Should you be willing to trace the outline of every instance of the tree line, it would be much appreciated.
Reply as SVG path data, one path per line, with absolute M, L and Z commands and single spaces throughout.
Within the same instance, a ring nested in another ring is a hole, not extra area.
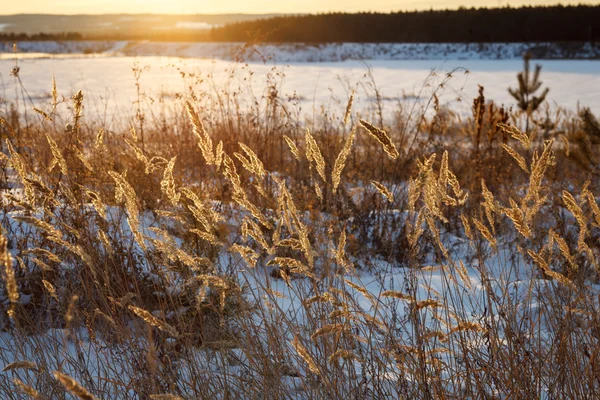
M 0 33 L 0 42 L 6 42 L 29 41 L 55 41 L 82 40 L 85 38 L 82 34 L 75 32 L 53 33 L 39 33 L 35 34 L 15 33 Z
M 293 42 L 316 43 L 355 42 L 392 43 L 396 42 L 421 43 L 545 42 L 600 42 L 600 6 L 579 5 L 575 6 L 554 6 L 487 8 L 461 8 L 457 10 L 438 10 L 385 13 L 333 13 L 281 16 L 232 23 L 205 31 L 184 30 L 180 31 L 172 30 L 156 31 L 135 29 L 109 33 L 44 33 L 32 34 L 0 33 L 0 41 L 53 40 L 128 40 L 250 42 Z
M 457 10 L 436 10 L 412 12 L 378 13 L 331 13 L 312 15 L 282 16 L 259 20 L 233 23 L 212 30 L 211 38 L 216 41 L 245 41 L 294 42 L 316 43 L 331 42 L 452 42 L 549 42 L 566 41 L 591 42 L 600 40 L 600 6 L 557 6 L 510 8 L 461 8 Z

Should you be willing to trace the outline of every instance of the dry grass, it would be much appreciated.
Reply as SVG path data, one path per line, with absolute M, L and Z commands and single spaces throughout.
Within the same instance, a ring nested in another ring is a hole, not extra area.
M 2 185 L 5 189 L 2 216 L 3 303 L 0 390 L 5 398 L 66 398 L 67 392 L 80 398 L 541 398 L 597 398 L 600 394 L 598 354 L 598 245 L 600 221 L 593 164 L 585 166 L 576 155 L 584 151 L 568 138 L 581 136 L 586 128 L 572 117 L 550 134 L 567 138 L 569 152 L 538 130 L 521 131 L 522 116 L 482 105 L 483 90 L 474 117 L 462 121 L 437 106 L 416 116 L 401 113 L 383 130 L 361 119 L 352 127 L 354 91 L 337 125 L 325 119 L 308 130 L 279 99 L 268 97 L 261 103 L 264 109 L 234 115 L 190 99 L 178 105 L 170 131 L 150 124 L 108 135 L 106 128 L 86 120 L 84 93 L 73 95 L 71 115 L 60 115 L 58 88 L 53 84 L 53 109 L 37 111 L 38 121 L 25 124 L 9 116 L 3 117 Z M 598 157 L 598 148 L 586 148 L 586 157 Z M 369 135 L 354 135 L 360 125 Z M 237 95 L 224 100 L 231 106 Z

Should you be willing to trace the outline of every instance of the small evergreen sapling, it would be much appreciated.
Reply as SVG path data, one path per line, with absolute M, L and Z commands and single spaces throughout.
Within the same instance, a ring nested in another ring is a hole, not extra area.
M 524 70 L 517 75 L 519 85 L 517 89 L 510 88 L 508 89 L 513 98 L 517 101 L 518 107 L 527 114 L 527 131 L 529 127 L 529 120 L 532 113 L 538 109 L 541 104 L 545 101 L 546 97 L 549 92 L 549 88 L 545 88 L 541 94 L 542 95 L 536 96 L 535 94 L 542 86 L 542 82 L 539 80 L 542 66 L 536 63 L 535 70 L 532 77 L 530 63 L 531 56 L 528 52 L 524 56 Z

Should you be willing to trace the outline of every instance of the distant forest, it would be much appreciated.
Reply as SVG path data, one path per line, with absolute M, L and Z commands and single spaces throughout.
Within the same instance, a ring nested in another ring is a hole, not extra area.
M 401 12 L 388 14 L 378 13 L 366 13 L 350 14 L 338 13 L 297 16 L 284 16 L 254 21 L 240 22 L 213 29 L 211 37 L 216 41 L 250 41 L 254 40 L 272 42 L 421 42 L 491 42 L 600 41 L 600 6 L 579 6 L 524 7 L 520 8 L 498 8 L 492 9 L 478 8 L 439 11 Z
M 0 33 L 0 41 L 13 41 L 11 42 L 20 41 L 64 41 L 71 40 L 69 41 L 83 40 L 83 35 L 79 33 L 74 32 L 58 33 L 40 33 L 36 34 L 14 33 Z
M 600 6 L 558 6 L 545 7 L 499 8 L 476 8 L 452 10 L 385 13 L 332 13 L 312 15 L 279 16 L 231 23 L 208 30 L 149 30 L 152 24 L 146 23 L 146 30 L 139 28 L 116 32 L 104 31 L 77 33 L 44 33 L 34 34 L 0 33 L 0 41 L 45 40 L 131 40 L 177 41 L 257 42 L 294 42 L 313 43 L 356 42 L 391 43 L 395 42 L 416 43 L 454 43 L 517 42 L 600 42 Z

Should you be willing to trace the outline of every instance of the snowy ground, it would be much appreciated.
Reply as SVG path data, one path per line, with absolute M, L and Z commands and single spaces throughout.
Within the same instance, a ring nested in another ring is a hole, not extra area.
M 62 54 L 95 54 L 105 56 L 162 56 L 230 60 L 237 60 L 241 56 L 250 61 L 261 61 L 265 59 L 273 59 L 279 62 L 325 62 L 351 60 L 408 60 L 513 59 L 520 59 L 525 52 L 531 52 L 535 58 L 548 59 L 600 59 L 600 47 L 587 44 L 525 43 L 362 43 L 307 44 L 297 43 L 272 45 L 268 44 L 256 45 L 244 50 L 244 43 L 164 42 L 132 41 L 29 41 L 18 43 L 18 49 L 35 57 L 45 57 Z M 12 43 L 0 44 L 0 55 L 12 52 Z
M 44 106 L 50 103 L 51 79 L 55 76 L 59 93 L 67 97 L 79 90 L 83 90 L 88 117 L 107 115 L 127 118 L 135 113 L 136 88 L 132 68 L 137 61 L 140 67 L 149 66 L 141 75 L 141 87 L 148 104 L 153 100 L 166 101 L 186 93 L 191 82 L 200 82 L 194 88 L 199 92 L 214 93 L 215 89 L 241 90 L 242 100 L 250 91 L 260 98 L 270 84 L 277 83 L 280 96 L 298 97 L 300 110 L 309 115 L 322 104 L 343 111 L 351 88 L 358 88 L 357 105 L 371 103 L 374 92 L 366 75 L 369 66 L 384 103 L 390 109 L 402 101 L 427 101 L 431 94 L 446 77 L 446 73 L 457 69 L 451 78 L 437 94 L 442 104 L 448 104 L 453 109 L 467 113 L 480 85 L 484 85 L 486 98 L 510 107 L 515 103 L 506 89 L 517 84 L 516 74 L 522 69 L 522 60 L 459 60 L 437 61 L 432 60 L 307 63 L 275 64 L 271 62 L 246 64 L 223 61 L 161 57 L 62 57 L 58 58 L 27 58 L 19 60 L 19 75 L 27 93 L 21 91 L 20 84 L 10 73 L 15 64 L 14 59 L 0 60 L 0 97 L 12 103 L 15 99 L 29 96 L 36 106 Z M 575 111 L 579 105 L 588 106 L 597 113 L 600 108 L 600 60 L 544 60 L 539 62 L 543 67 L 541 79 L 551 89 L 547 99 L 551 109 L 560 106 Z M 195 73 L 194 78 L 181 79 L 181 72 Z M 0 104 L 0 110 L 5 111 L 5 105 Z
M 425 100 L 444 81 L 447 72 L 456 71 L 440 95 L 441 102 L 468 111 L 479 84 L 486 86 L 486 98 L 511 106 L 513 102 L 506 89 L 516 84 L 516 73 L 523 67 L 519 59 L 497 60 L 431 60 L 393 61 L 377 60 L 366 63 L 354 61 L 314 63 L 307 62 L 279 63 L 274 71 L 274 62 L 245 64 L 191 58 L 145 57 L 97 57 L 63 56 L 58 57 L 26 57 L 18 61 L 20 82 L 9 73 L 15 66 L 15 60 L 8 58 L 0 61 L 0 96 L 9 102 L 20 101 L 25 97 L 38 106 L 47 107 L 50 102 L 51 79 L 55 77 L 59 93 L 67 97 L 81 89 L 85 94 L 85 117 L 91 119 L 105 113 L 114 116 L 129 117 L 135 113 L 137 94 L 132 68 L 137 61 L 140 67 L 150 66 L 142 73 L 141 86 L 146 102 L 176 99 L 178 94 L 186 94 L 189 83 L 198 82 L 197 89 L 213 94 L 226 89 L 247 94 L 251 92 L 260 97 L 271 83 L 280 84 L 280 96 L 295 95 L 304 111 L 310 112 L 322 104 L 344 109 L 350 89 L 358 86 L 358 107 L 369 102 L 373 91 L 370 78 L 365 76 L 369 68 L 385 102 L 389 109 L 400 101 Z M 539 62 L 543 65 L 542 81 L 552 89 L 548 98 L 550 106 L 558 105 L 575 110 L 579 104 L 589 106 L 597 113 L 600 109 L 600 61 L 571 61 L 548 60 Z M 530 286 L 543 290 L 550 283 L 536 278 L 529 267 L 520 263 L 513 269 L 505 268 L 501 261 L 509 258 L 504 252 L 487 265 L 489 275 L 495 279 L 492 289 L 500 294 L 504 288 L 511 288 L 511 299 L 519 300 Z M 378 276 L 364 272 L 348 278 L 377 297 L 385 290 L 397 290 L 403 287 L 407 271 L 382 264 Z M 240 278 L 253 288 L 268 285 L 287 297 L 275 300 L 282 310 L 288 311 L 301 308 L 296 294 L 281 281 L 261 282 L 260 277 L 240 272 Z M 478 270 L 467 264 L 469 291 L 464 296 L 472 321 L 482 318 L 483 285 Z M 464 288 L 446 288 L 441 270 L 419 271 L 419 299 L 428 299 L 434 292 L 457 291 Z M 15 346 L 7 334 L 0 337 L 0 348 L 5 362 L 26 357 L 33 350 L 26 346 L 21 352 L 8 350 Z M 368 299 L 355 294 L 365 312 L 386 317 L 397 311 L 393 302 L 375 310 Z M 56 337 L 58 359 L 66 358 L 65 354 L 77 354 L 73 345 L 63 345 L 63 332 L 49 332 L 48 337 Z M 90 348 L 88 358 L 94 360 L 100 357 Z M 6 104 L 0 103 L 0 117 L 6 110 Z M 539 306 L 531 302 L 532 313 Z M 182 72 L 189 76 L 183 80 Z M 58 362 L 51 361 L 52 368 Z

